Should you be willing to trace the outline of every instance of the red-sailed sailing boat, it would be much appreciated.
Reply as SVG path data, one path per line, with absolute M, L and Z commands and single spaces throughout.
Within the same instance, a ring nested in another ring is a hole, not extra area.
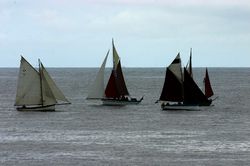
M 178 54 L 172 63 L 167 67 L 166 72 L 165 81 L 163 87 L 163 88 L 159 101 L 161 101 L 162 105 L 161 105 L 163 110 L 199 110 L 200 105 L 201 106 L 207 106 L 211 105 L 212 101 L 212 100 L 207 97 L 201 90 L 198 86 L 193 79 L 190 70 L 191 72 L 192 67 L 190 65 L 189 68 L 190 69 L 184 68 L 184 72 L 182 71 L 180 55 L 178 52 Z M 209 78 L 208 81 L 209 83 Z
M 102 65 L 96 78 L 95 84 L 93 86 L 89 94 L 87 99 L 100 99 L 102 100 L 104 105 L 123 105 L 134 104 L 138 104 L 143 100 L 143 96 L 139 101 L 135 98 L 130 97 L 129 93 L 127 89 L 126 85 L 121 66 L 121 62 L 115 47 L 114 45 L 114 41 L 112 39 L 113 61 L 113 68 L 108 82 L 105 91 L 104 88 L 104 71 L 106 62 L 109 52 L 107 54 Z

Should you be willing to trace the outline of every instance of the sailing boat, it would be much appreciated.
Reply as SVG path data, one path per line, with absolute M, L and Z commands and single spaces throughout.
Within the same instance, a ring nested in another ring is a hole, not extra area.
M 158 101 L 161 101 L 162 105 L 161 105 L 163 110 L 199 110 L 199 106 L 205 106 L 203 105 L 209 106 L 212 102 L 212 100 L 209 100 L 204 94 L 195 82 L 187 68 L 184 68 L 184 71 L 182 71 L 180 55 L 178 52 L 178 54 L 172 63 L 167 67 L 166 72 L 165 80 L 160 98 Z
M 135 98 L 130 97 L 125 81 L 122 70 L 121 65 L 121 61 L 119 56 L 114 45 L 114 41 L 112 40 L 113 63 L 113 67 L 109 80 L 105 89 L 104 88 L 104 72 L 107 59 L 109 52 L 109 50 L 100 68 L 94 83 L 88 95 L 87 99 L 98 99 L 102 100 L 104 106 L 105 105 L 123 105 L 134 104 L 138 104 L 143 100 L 143 96 L 139 101 Z
M 62 104 L 70 104 L 70 103 L 63 94 L 57 86 L 39 59 L 39 70 L 37 71 L 25 58 L 21 56 L 21 61 L 20 65 L 16 97 L 15 104 L 17 110 L 20 111 L 25 111 L 29 110 L 36 111 L 54 111 L 55 109 L 55 105 Z

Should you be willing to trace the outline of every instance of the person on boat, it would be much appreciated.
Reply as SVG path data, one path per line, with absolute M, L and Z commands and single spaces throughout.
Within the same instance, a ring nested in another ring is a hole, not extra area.
M 128 97 L 122 96 L 121 95 L 121 100 L 124 101 L 128 101 Z

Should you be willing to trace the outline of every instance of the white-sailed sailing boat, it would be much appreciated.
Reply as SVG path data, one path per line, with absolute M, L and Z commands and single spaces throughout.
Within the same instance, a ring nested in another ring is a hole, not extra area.
M 126 85 L 121 66 L 121 62 L 115 47 L 114 44 L 113 39 L 112 42 L 113 62 L 113 68 L 108 82 L 106 88 L 104 88 L 104 72 L 107 59 L 109 52 L 109 50 L 100 68 L 94 83 L 91 88 L 88 95 L 87 99 L 98 99 L 102 100 L 104 106 L 105 105 L 123 105 L 134 104 L 138 104 L 143 100 L 143 96 L 139 101 L 135 98 L 130 97 L 129 93 L 127 89 Z
M 21 61 L 20 65 L 18 81 L 17 88 L 15 105 L 17 110 L 21 111 L 25 111 L 29 110 L 34 111 L 54 111 L 55 109 L 55 105 L 60 104 L 70 104 L 70 103 L 66 98 L 61 91 L 56 85 L 55 83 L 46 70 L 43 65 L 39 59 L 39 71 L 38 71 L 31 65 L 29 63 L 24 57 L 21 57 Z
M 212 101 L 212 100 L 208 99 L 198 86 L 193 79 L 191 74 L 189 69 L 188 71 L 185 67 L 183 73 L 182 71 L 180 55 L 178 52 L 178 54 L 172 63 L 167 67 L 166 72 L 165 80 L 162 91 L 159 101 L 161 101 L 163 110 L 199 110 L 200 105 L 201 106 L 207 106 L 211 105 Z

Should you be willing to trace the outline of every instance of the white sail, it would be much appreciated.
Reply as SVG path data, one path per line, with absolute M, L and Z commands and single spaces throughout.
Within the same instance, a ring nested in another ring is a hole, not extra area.
M 168 68 L 169 68 L 169 70 L 173 72 L 180 82 L 184 81 L 183 80 L 182 68 L 180 67 L 182 67 L 181 64 L 180 53 L 178 53 L 176 57 L 172 63 L 170 64 Z
M 46 79 L 43 71 L 44 69 L 43 67 L 39 66 L 40 70 L 42 85 L 41 83 L 42 87 L 42 94 L 43 104 L 44 106 L 53 105 L 57 103 L 55 96 L 54 96 L 52 91 Z M 40 64 L 40 61 L 39 62 Z
M 41 93 L 40 75 L 39 74 L 22 56 L 21 58 L 21 62 L 19 72 L 18 82 L 17 89 L 16 99 L 15 104 L 16 106 L 27 105 L 38 105 L 42 104 Z
M 69 102 L 59 88 L 58 88 L 53 80 L 42 64 L 41 65 L 41 71 L 42 79 L 44 84 L 43 85 L 43 92 L 46 92 L 43 95 L 44 103 L 51 103 L 48 105 L 52 104 L 55 104 L 57 99 L 58 100 L 63 101 L 69 103 Z
M 113 69 L 116 69 L 120 59 L 118 54 L 114 45 L 114 41 L 112 38 L 112 42 L 113 54 Z
M 104 72 L 106 64 L 107 59 L 108 57 L 109 51 L 108 51 L 99 71 L 96 77 L 95 81 L 88 94 L 87 100 L 88 99 L 100 99 L 104 97 L 104 93 L 105 89 L 104 84 Z

